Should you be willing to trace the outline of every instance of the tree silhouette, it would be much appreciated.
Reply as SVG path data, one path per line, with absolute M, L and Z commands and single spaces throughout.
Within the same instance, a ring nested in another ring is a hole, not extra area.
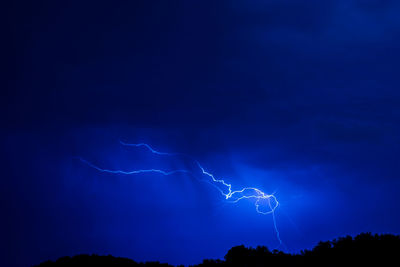
M 248 248 L 243 245 L 233 247 L 228 251 L 223 260 L 204 259 L 202 263 L 194 266 L 205 267 L 212 266 L 216 267 L 241 266 L 241 267 L 260 266 L 305 266 L 309 267 L 316 266 L 331 266 L 350 265 L 359 266 L 363 265 L 390 266 L 396 266 L 400 264 L 398 256 L 400 252 L 400 236 L 396 235 L 386 234 L 380 235 L 368 233 L 362 233 L 353 238 L 351 236 L 341 237 L 332 241 L 319 242 L 312 250 L 305 250 L 298 254 L 288 254 L 278 250 L 270 251 L 266 246 L 259 246 L 255 248 Z M 145 267 L 158 266 L 162 266 L 169 267 L 170 265 L 164 263 L 154 262 L 138 263 L 129 259 L 110 256 L 86 255 L 78 255 L 73 257 L 63 257 L 54 262 L 52 261 L 43 262 L 37 267 L 100 266 L 141 266 Z

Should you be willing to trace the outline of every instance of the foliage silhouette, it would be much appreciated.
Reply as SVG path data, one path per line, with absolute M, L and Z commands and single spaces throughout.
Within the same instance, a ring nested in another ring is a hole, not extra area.
M 343 237 L 330 241 L 320 242 L 311 250 L 305 250 L 298 254 L 290 254 L 275 250 L 271 252 L 266 246 L 259 246 L 255 248 L 247 248 L 242 245 L 231 248 L 224 257 L 225 260 L 211 260 L 207 259 L 195 266 L 202 267 L 216 266 L 218 267 L 239 266 L 244 267 L 249 266 L 272 266 L 276 267 L 281 266 L 318 266 L 361 265 L 396 266 L 400 264 L 399 260 L 400 246 L 400 235 L 385 234 L 381 235 L 368 233 L 363 233 L 353 238 L 350 236 Z M 99 266 L 140 266 L 147 267 L 156 266 L 158 267 L 163 266 L 168 267 L 173 265 L 155 262 L 138 263 L 129 259 L 110 256 L 86 255 L 79 255 L 72 257 L 63 257 L 54 262 L 50 261 L 44 262 L 36 267 Z

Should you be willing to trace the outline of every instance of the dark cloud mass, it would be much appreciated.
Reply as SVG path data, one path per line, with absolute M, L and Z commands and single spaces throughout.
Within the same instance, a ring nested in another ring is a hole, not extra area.
M 343 234 L 356 234 L 362 231 L 399 233 L 399 216 L 397 211 L 399 180 L 400 95 L 399 90 L 400 2 L 371 0 L 307 1 L 264 1 L 98 1 L 94 2 L 14 1 L 5 8 L 5 63 L 0 112 L 2 128 L 1 154 L 2 170 L 1 186 L 3 253 L 8 265 L 29 265 L 51 258 L 78 253 L 99 253 L 130 257 L 136 260 L 157 260 L 188 264 L 196 263 L 205 258 L 220 258 L 233 244 L 276 246 L 271 217 L 258 217 L 250 203 L 231 206 L 223 202 L 211 188 L 180 176 L 168 180 L 157 177 L 117 177 L 101 175 L 75 161 L 74 156 L 82 156 L 111 167 L 137 168 L 132 162 L 148 162 L 134 151 L 125 151 L 118 146 L 119 139 L 135 142 L 148 142 L 161 149 L 187 153 L 197 157 L 208 169 L 240 186 L 258 186 L 271 193 L 275 190 L 282 204 L 277 212 L 277 220 L 283 241 L 291 252 L 310 247 L 316 242 Z

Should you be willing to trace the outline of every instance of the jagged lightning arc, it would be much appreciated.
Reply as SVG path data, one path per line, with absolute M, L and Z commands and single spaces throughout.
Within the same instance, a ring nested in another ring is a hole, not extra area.
M 209 181 L 219 190 L 226 200 L 230 200 L 234 203 L 244 199 L 255 199 L 255 206 L 257 212 L 264 215 L 268 214 L 272 214 L 273 223 L 277 238 L 281 246 L 283 241 L 280 238 L 280 234 L 278 230 L 274 213 L 279 205 L 277 198 L 272 194 L 267 194 L 255 187 L 245 187 L 239 190 L 232 190 L 232 185 L 226 182 L 222 179 L 218 179 L 211 173 L 205 170 L 197 160 L 188 155 L 180 153 L 171 153 L 161 152 L 154 149 L 149 145 L 144 143 L 132 144 L 120 141 L 120 144 L 124 146 L 137 147 L 143 147 L 154 154 L 165 156 L 181 156 L 190 159 L 199 169 L 202 175 L 209 178 Z M 121 170 L 113 170 L 101 168 L 98 166 L 82 158 L 79 158 L 82 162 L 95 169 L 101 172 L 116 174 L 130 175 L 146 173 L 157 173 L 166 176 L 178 173 L 186 173 L 194 175 L 196 172 L 186 169 L 179 169 L 168 171 L 157 169 L 143 169 L 127 171 Z M 260 206 L 267 206 L 268 210 L 263 210 Z

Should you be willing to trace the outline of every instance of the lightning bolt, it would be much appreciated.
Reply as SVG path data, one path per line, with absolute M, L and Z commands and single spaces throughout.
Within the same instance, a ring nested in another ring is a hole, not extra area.
M 179 156 L 187 158 L 194 162 L 198 167 L 202 175 L 209 178 L 208 182 L 215 186 L 226 199 L 232 203 L 236 203 L 244 199 L 254 199 L 257 213 L 264 215 L 272 214 L 273 223 L 275 232 L 280 245 L 283 245 L 277 225 L 275 215 L 275 211 L 279 205 L 277 198 L 272 194 L 267 194 L 255 187 L 245 187 L 239 190 L 232 190 L 232 185 L 226 182 L 222 179 L 218 179 L 211 173 L 205 170 L 197 160 L 188 155 L 181 153 L 170 153 L 157 151 L 149 145 L 145 143 L 141 143 L 133 144 L 120 141 L 120 145 L 140 148 L 142 147 L 154 154 L 164 156 Z M 179 169 L 168 171 L 157 169 L 143 169 L 127 171 L 121 170 L 113 170 L 101 168 L 98 166 L 80 157 L 79 160 L 90 167 L 95 169 L 98 171 L 114 174 L 131 175 L 147 173 L 156 173 L 167 176 L 179 173 L 185 173 L 194 175 L 194 172 L 186 169 Z M 263 210 L 261 206 L 267 206 L 269 210 Z

